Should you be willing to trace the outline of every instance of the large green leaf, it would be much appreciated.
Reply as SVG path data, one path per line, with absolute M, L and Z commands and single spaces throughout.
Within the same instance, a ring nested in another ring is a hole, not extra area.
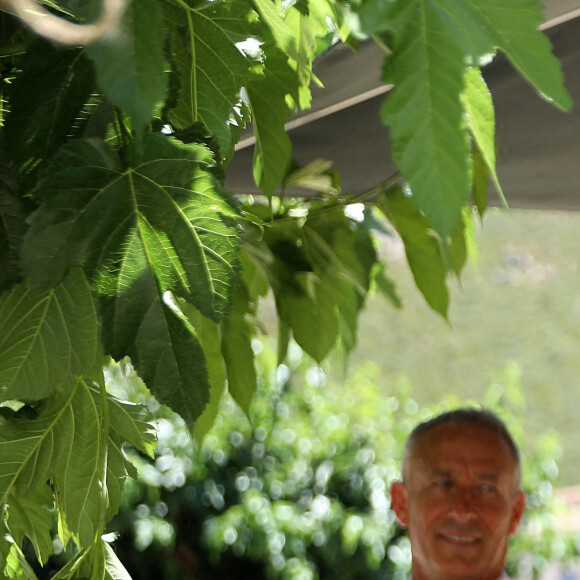
M 156 112 L 160 109 L 166 94 L 168 83 L 168 66 L 164 54 L 166 35 L 163 23 L 163 14 L 159 0 L 141 0 L 130 2 L 119 30 L 88 47 L 87 52 L 95 62 L 99 86 L 108 98 L 131 117 L 137 130 L 142 131 Z
M 397 187 L 386 192 L 382 192 L 377 200 L 378 207 L 383 211 L 396 229 L 403 241 L 408 262 L 414 277 L 417 286 L 424 296 L 431 308 L 446 318 L 449 304 L 449 295 L 445 281 L 446 277 L 446 269 L 441 250 L 440 241 L 429 225 L 425 218 L 419 211 L 411 198 L 403 193 L 401 189 Z
M 107 510 L 108 491 L 105 476 L 108 466 L 108 449 L 111 445 L 118 447 L 119 441 L 131 443 L 145 453 L 151 453 L 151 433 L 142 411 L 120 412 L 124 405 L 108 397 L 103 397 L 101 392 L 81 379 L 70 393 L 61 393 L 47 400 L 34 420 L 17 415 L 0 424 L 0 503 L 12 503 L 14 497 L 19 503 L 26 497 L 28 511 L 36 500 L 38 511 L 46 508 L 45 494 L 39 492 L 46 489 L 46 482 L 50 480 L 58 507 L 62 512 L 69 530 L 78 543 L 83 546 L 91 545 L 98 534 L 103 532 L 104 515 Z M 11 531 L 17 537 L 30 533 L 31 526 L 27 519 L 16 517 L 10 520 Z M 126 478 L 126 470 L 114 469 L 115 480 Z
M 70 390 L 80 375 L 90 375 L 98 365 L 98 324 L 92 293 L 81 270 L 75 268 L 61 283 L 51 290 L 28 289 L 21 283 L 0 296 L 0 383 L 4 386 L 0 393 L 0 400 L 13 399 L 35 401 L 52 394 L 57 389 Z
M 383 119 L 390 125 L 392 137 L 392 155 L 411 187 L 415 201 L 435 230 L 444 238 L 455 225 L 470 189 L 469 142 L 462 116 L 463 112 L 459 96 L 463 87 L 464 55 L 454 39 L 448 32 L 435 0 L 410 0 L 392 3 L 390 25 L 392 29 L 394 51 L 385 64 L 385 80 L 395 85 L 383 107 Z
M 20 71 L 12 82 L 10 96 L 11 110 L 6 120 L 5 129 L 6 146 L 11 158 L 26 171 L 32 169 L 39 163 L 54 153 L 69 137 L 81 111 L 94 89 L 94 68 L 80 49 L 58 49 L 46 42 L 38 40 L 28 50 L 19 65 Z
M 392 155 L 411 187 L 415 201 L 430 223 L 444 240 L 457 222 L 464 202 L 468 196 L 470 183 L 469 143 L 462 117 L 463 106 L 459 99 L 463 89 L 463 74 L 468 67 L 483 65 L 500 49 L 543 96 L 564 109 L 570 109 L 570 97 L 564 88 L 560 64 L 552 54 L 549 39 L 537 29 L 542 20 L 542 5 L 535 0 L 519 0 L 508 3 L 498 0 L 408 0 L 377 4 L 378 0 L 369 0 L 362 9 L 361 20 L 368 32 L 388 31 L 392 52 L 386 60 L 384 80 L 395 85 L 384 107 L 383 118 L 390 125 L 393 138 Z
M 215 181 L 209 170 L 212 160 L 210 152 L 204 146 L 186 145 L 160 135 L 148 135 L 141 147 L 130 150 L 131 160 L 129 167 L 124 168 L 113 151 L 97 141 L 78 141 L 67 147 L 55 160 L 55 167 L 38 186 L 46 201 L 33 216 L 24 247 L 24 265 L 30 283 L 35 286 L 54 285 L 61 279 L 67 268 L 83 264 L 92 278 L 96 276 L 100 292 L 105 295 L 120 296 L 143 278 L 152 279 L 159 292 L 174 291 L 196 305 L 204 315 L 217 319 L 227 310 L 231 283 L 236 276 L 238 235 L 235 220 L 238 215 L 233 199 Z M 152 303 L 148 298 L 145 307 Z
M 288 56 L 274 46 L 265 48 L 265 67 L 261 76 L 256 76 L 246 87 L 251 106 L 256 140 L 253 172 L 256 183 L 268 196 L 272 195 L 285 174 L 291 156 L 291 142 L 285 130 L 285 124 L 290 115 L 291 111 L 287 103 L 287 95 L 292 96 L 297 102 L 299 97 L 298 92 L 299 82 L 297 73 L 288 65 Z
M 248 78 L 251 63 L 236 46 L 235 42 L 240 39 L 241 30 L 231 31 L 232 22 L 247 22 L 248 37 L 251 30 L 247 17 L 250 8 L 243 2 L 218 2 L 205 3 L 200 9 L 192 9 L 183 4 L 182 9 L 168 10 L 169 24 L 172 29 L 172 53 L 180 80 L 180 89 L 176 105 L 169 115 L 169 119 L 175 127 L 183 129 L 201 121 L 218 140 L 225 158 L 231 144 L 230 123 L 234 108 L 240 101 L 240 90 Z

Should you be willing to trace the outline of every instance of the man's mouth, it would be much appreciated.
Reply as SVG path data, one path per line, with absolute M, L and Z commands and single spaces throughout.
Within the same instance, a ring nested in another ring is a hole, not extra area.
M 461 545 L 469 546 L 478 543 L 480 540 L 479 536 L 475 535 L 458 535 L 451 533 L 440 533 L 440 536 L 445 540 Z

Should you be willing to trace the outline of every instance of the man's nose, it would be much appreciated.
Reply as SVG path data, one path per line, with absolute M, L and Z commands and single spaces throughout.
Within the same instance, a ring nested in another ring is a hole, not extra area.
M 458 521 L 469 521 L 475 518 L 476 514 L 476 499 L 472 489 L 467 487 L 458 487 L 455 491 L 453 500 L 452 513 Z

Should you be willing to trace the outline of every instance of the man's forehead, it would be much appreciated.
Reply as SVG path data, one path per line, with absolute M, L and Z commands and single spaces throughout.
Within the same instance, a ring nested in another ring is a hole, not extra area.
M 466 423 L 449 424 L 439 425 L 424 433 L 409 446 L 406 453 L 406 460 L 414 463 L 419 460 L 436 468 L 444 469 L 446 463 L 450 466 L 462 461 L 473 464 L 479 463 L 483 466 L 508 463 L 513 465 L 514 462 L 508 445 L 499 434 L 479 426 Z

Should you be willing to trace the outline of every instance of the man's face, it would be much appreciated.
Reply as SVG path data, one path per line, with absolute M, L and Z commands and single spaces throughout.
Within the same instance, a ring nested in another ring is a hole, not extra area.
M 401 525 L 408 528 L 413 558 L 413 580 L 496 580 L 503 573 L 508 539 L 517 530 L 525 505 L 525 496 L 518 488 L 518 475 L 514 460 L 506 443 L 498 435 L 469 424 L 448 424 L 435 427 L 416 442 L 411 452 L 405 475 L 406 481 L 393 484 L 392 491 L 393 507 Z

